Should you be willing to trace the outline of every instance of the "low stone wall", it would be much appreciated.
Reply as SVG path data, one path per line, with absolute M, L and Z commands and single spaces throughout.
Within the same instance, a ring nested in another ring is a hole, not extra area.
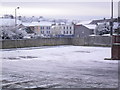
M 89 36 L 91 37 L 79 38 L 47 38 L 31 39 L 15 40 L 4 40 L 0 41 L 1 44 L 2 42 L 2 47 L 0 47 L 1 48 L 5 49 L 8 48 L 17 48 L 30 47 L 34 47 L 45 46 L 49 46 L 64 45 L 72 45 L 83 46 L 87 46 L 85 45 L 90 46 L 111 46 L 111 37 L 109 36 Z
M 20 40 L 4 40 L 0 41 L 2 43 L 2 47 L 3 49 L 8 48 L 17 48 L 30 47 L 34 47 L 45 46 L 49 46 L 64 45 L 71 45 L 71 39 L 69 38 L 41 38 L 37 39 L 28 39 L 24 40 L 26 39 Z
M 111 37 L 109 36 L 89 36 L 91 37 L 79 38 L 73 38 L 72 40 L 72 44 L 75 45 L 80 45 L 93 46 L 111 46 Z

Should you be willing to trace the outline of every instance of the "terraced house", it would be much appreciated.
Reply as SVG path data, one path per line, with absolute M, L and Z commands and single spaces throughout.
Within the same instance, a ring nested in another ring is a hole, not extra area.
M 41 37 L 50 37 L 51 35 L 51 27 L 53 23 L 54 22 L 34 22 L 30 23 L 23 23 L 23 25 L 35 33 L 35 35 L 37 35 Z
M 55 37 L 73 37 L 74 35 L 74 24 L 55 24 L 57 25 L 53 25 L 52 28 L 52 35 Z

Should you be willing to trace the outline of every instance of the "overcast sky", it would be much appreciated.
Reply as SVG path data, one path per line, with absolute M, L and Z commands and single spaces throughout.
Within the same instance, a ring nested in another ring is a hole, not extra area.
M 9 2 L 6 1 L 2 2 L 2 4 L 0 8 L 2 12 L 0 12 L 0 15 L 7 14 L 13 14 L 14 16 L 15 10 L 15 9 L 18 5 L 20 8 L 21 9 L 17 10 L 17 15 L 20 16 L 20 15 L 23 16 L 40 16 L 54 18 L 60 18 L 75 19 L 84 20 L 93 19 L 102 18 L 107 17 L 105 18 L 110 18 L 111 10 L 110 12 L 111 7 L 111 3 L 109 2 L 35 2 L 37 1 L 33 2 L 29 2 L 31 1 L 27 2 L 28 1 L 21 2 L 22 1 L 16 2 Z M 118 7 L 117 2 L 114 2 L 114 17 L 117 17 L 118 13 Z

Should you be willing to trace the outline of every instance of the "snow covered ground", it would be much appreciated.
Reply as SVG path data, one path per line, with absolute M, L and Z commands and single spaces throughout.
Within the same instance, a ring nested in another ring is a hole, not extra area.
M 97 47 L 77 46 L 53 46 L 49 47 L 43 46 L 45 47 L 28 48 L 10 49 L 6 49 L 2 50 L 2 70 L 2 87 L 5 88 L 37 88 L 35 87 L 44 88 L 96 88 L 114 88 L 118 87 L 118 61 L 103 60 L 105 59 L 103 58 L 111 58 L 110 53 L 111 49 L 108 47 Z

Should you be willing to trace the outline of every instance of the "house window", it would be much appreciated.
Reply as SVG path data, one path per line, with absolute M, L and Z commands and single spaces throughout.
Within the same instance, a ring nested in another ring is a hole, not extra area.
M 71 30 L 70 33 L 71 34 L 72 34 Z
M 63 33 L 65 34 L 65 30 Z
M 68 25 L 67 28 L 68 30 Z
M 44 34 L 44 31 L 41 31 L 41 34 Z
M 66 28 L 64 27 L 63 27 L 64 29 Z
M 68 34 L 68 31 L 65 33 Z
M 72 29 L 71 26 L 70 29 Z
M 47 28 L 46 26 L 46 29 L 50 29 L 49 25 Z
M 42 29 L 44 29 L 44 27 L 39 28 Z
M 50 27 L 47 28 L 50 29 Z
M 43 27 L 40 27 L 40 29 L 43 29 Z
M 46 31 L 47 34 L 50 34 L 50 31 Z

